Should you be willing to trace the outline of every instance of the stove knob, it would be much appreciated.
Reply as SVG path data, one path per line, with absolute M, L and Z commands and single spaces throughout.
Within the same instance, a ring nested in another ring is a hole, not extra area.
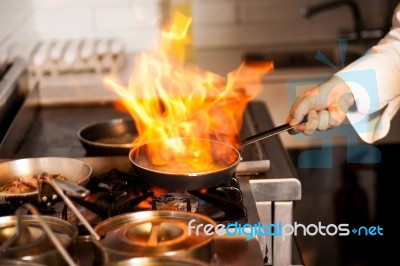
M 42 199 L 43 202 L 47 202 L 48 199 L 47 196 L 43 196 Z
M 59 197 L 55 194 L 52 195 L 52 200 L 55 200 Z

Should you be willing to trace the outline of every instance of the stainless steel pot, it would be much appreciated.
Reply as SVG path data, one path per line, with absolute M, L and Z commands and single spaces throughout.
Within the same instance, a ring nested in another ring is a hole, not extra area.
M 0 260 L 7 260 L 16 262 L 18 261 L 35 264 L 52 265 L 76 265 L 71 256 L 74 252 L 74 242 L 79 230 L 76 226 L 68 222 L 56 217 L 40 215 L 36 208 L 29 204 L 25 204 L 18 209 L 15 216 L 8 216 L 0 217 Z M 21 209 L 27 206 L 35 215 L 23 215 Z
M 142 212 L 128 213 L 110 218 L 100 223 L 94 228 L 97 233 L 101 237 L 101 241 L 94 241 L 96 265 L 102 265 L 112 263 L 138 257 L 181 257 L 194 259 L 209 263 L 214 253 L 214 234 L 208 235 L 201 233 L 197 235 L 194 229 L 188 227 L 189 221 L 194 220 L 193 225 L 201 224 L 205 225 L 210 224 L 215 228 L 216 224 L 211 218 L 199 214 L 175 211 L 140 211 Z

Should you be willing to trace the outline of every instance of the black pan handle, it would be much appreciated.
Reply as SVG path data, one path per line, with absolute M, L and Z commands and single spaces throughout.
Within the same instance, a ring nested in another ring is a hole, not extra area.
M 294 126 L 290 126 L 288 123 L 265 131 L 251 136 L 246 138 L 241 141 L 242 145 L 241 146 L 241 151 L 242 151 L 249 145 L 255 142 L 257 142 L 278 134 L 292 129 L 296 127 Z M 305 124 L 307 121 L 307 117 L 305 117 L 300 124 Z

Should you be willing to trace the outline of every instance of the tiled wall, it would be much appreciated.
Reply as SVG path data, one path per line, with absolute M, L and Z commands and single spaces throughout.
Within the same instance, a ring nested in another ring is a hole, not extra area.
M 339 30 L 352 30 L 352 21 L 349 9 L 345 7 L 338 8 L 324 13 L 307 20 L 301 16 L 299 11 L 302 7 L 331 0 L 29 0 L 0 0 L 0 49 L 4 49 L 5 44 L 10 45 L 10 34 L 15 35 L 33 27 L 40 39 L 60 39 L 102 37 L 114 37 L 123 41 L 128 52 L 135 52 L 154 48 L 157 44 L 158 33 L 169 6 L 187 2 L 191 5 L 191 14 L 193 18 L 193 36 L 195 49 L 200 51 L 209 51 L 227 49 L 256 49 L 274 47 L 322 42 L 329 42 L 337 39 Z M 366 25 L 370 27 L 380 27 L 384 22 L 386 16 L 384 3 L 380 0 L 357 0 L 360 7 Z M 33 31 L 23 35 L 22 41 L 32 43 L 36 40 L 32 37 Z
M 80 0 L 53 0 L 33 0 L 33 5 L 35 9 L 35 27 L 43 37 L 66 37 L 80 35 L 112 35 L 125 39 L 128 49 L 134 50 L 146 48 L 154 43 L 155 34 L 160 24 L 160 17 L 162 13 L 162 5 L 183 2 L 191 2 L 194 21 L 194 34 L 195 46 L 200 48 L 217 46 L 262 45 L 301 41 L 305 42 L 327 40 L 337 37 L 337 32 L 342 29 L 351 29 L 352 22 L 349 9 L 344 7 L 324 13 L 309 20 L 303 18 L 299 11 L 302 7 L 317 3 L 321 3 L 327 0 L 164 0 Z M 376 0 L 359 1 L 362 13 L 368 26 L 381 26 L 385 10 L 383 5 Z
M 19 0 L 0 0 L 0 66 L 12 60 L 16 56 L 28 57 L 34 47 L 34 45 L 37 41 L 37 36 L 34 31 L 33 27 L 34 23 L 33 24 L 32 8 L 29 1 Z
M 137 51 L 154 47 L 157 43 L 156 32 L 158 32 L 160 21 L 160 1 L 156 0 L 62 0 L 55 1 L 45 0 L 32 0 L 35 11 L 34 16 L 36 29 L 42 38 L 47 39 L 54 39 L 90 37 L 111 37 L 123 40 L 130 51 Z
M 353 21 L 348 7 L 340 7 L 320 14 L 310 19 L 305 19 L 301 14 L 300 9 L 314 4 L 326 2 L 330 0 L 252 0 L 222 0 L 218 1 L 209 0 L 193 1 L 195 35 L 198 47 L 225 46 L 240 46 L 251 45 L 255 46 L 272 45 L 303 42 L 328 41 L 337 38 L 339 30 L 352 30 Z M 366 16 L 368 26 L 377 26 L 381 25 L 384 13 L 383 4 L 377 5 L 378 1 L 370 0 L 368 1 L 360 1 L 361 12 Z

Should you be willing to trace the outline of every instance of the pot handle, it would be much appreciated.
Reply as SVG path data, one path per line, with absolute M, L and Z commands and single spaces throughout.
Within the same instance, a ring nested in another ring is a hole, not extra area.
M 15 211 L 16 217 L 16 233 L 10 238 L 3 243 L 0 248 L 1 254 L 19 237 L 26 232 L 27 228 L 26 227 L 21 220 L 21 216 L 22 216 L 25 210 L 29 210 L 33 215 L 31 216 L 36 219 L 47 235 L 60 253 L 67 263 L 71 266 L 78 266 L 71 257 L 64 247 L 57 238 L 49 226 L 43 220 L 40 216 L 40 212 L 30 203 L 25 203 Z

